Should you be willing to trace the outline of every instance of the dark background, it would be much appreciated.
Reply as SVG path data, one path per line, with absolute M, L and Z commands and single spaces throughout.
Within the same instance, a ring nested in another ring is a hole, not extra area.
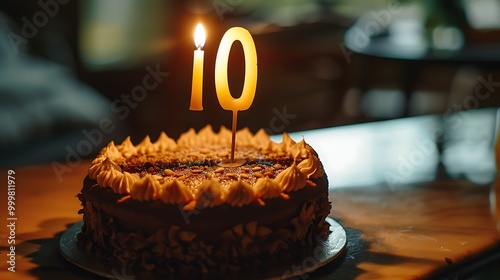
M 231 113 L 222 109 L 217 101 L 214 84 L 214 66 L 219 42 L 226 30 L 234 26 L 246 27 L 252 34 L 257 48 L 259 77 L 254 102 L 250 109 L 239 113 L 238 128 L 248 127 L 254 132 L 263 127 L 272 134 L 427 114 L 447 114 L 454 111 L 498 106 L 500 102 L 495 83 L 500 81 L 497 44 L 500 37 L 495 25 L 472 27 L 468 1 L 310 1 L 257 1 L 235 0 L 199 1 L 104 1 L 51 0 L 45 1 L 3 1 L 0 5 L 3 50 L 0 56 L 0 67 L 4 78 L 0 80 L 0 149 L 2 165 L 28 164 L 68 160 L 68 155 L 75 151 L 83 158 L 92 156 L 110 140 L 119 143 L 129 134 L 136 145 L 146 134 L 154 141 L 162 130 L 174 139 L 191 127 L 199 129 L 210 123 L 216 131 L 220 125 L 231 127 Z M 415 27 L 402 20 L 412 16 L 420 20 L 421 40 L 426 41 L 425 54 L 417 57 L 390 57 L 399 50 L 412 49 L 411 42 L 384 48 L 374 54 L 348 48 L 345 31 L 358 25 L 363 32 L 374 31 L 373 38 L 386 36 L 397 30 L 403 34 L 410 34 Z M 200 112 L 189 111 L 194 44 L 193 39 L 194 27 L 201 21 L 208 33 L 205 47 L 203 102 L 204 110 Z M 229 76 L 232 95 L 238 97 L 242 87 L 244 72 L 243 53 L 240 45 L 235 43 L 230 56 Z M 149 74 L 148 69 L 158 69 L 166 76 L 146 96 L 131 107 L 124 100 Z M 500 17 L 500 10 L 491 10 L 499 1 L 484 1 L 485 5 L 471 8 L 484 17 Z M 474 96 L 481 78 L 495 82 L 488 93 L 483 85 L 481 98 Z M 459 31 L 459 45 L 452 33 L 435 32 L 440 26 Z M 467 46 L 488 45 L 487 51 L 467 53 Z M 104 118 L 109 130 L 99 127 Z M 91 142 L 91 152 L 82 142 Z M 363 25 L 363 20 L 373 25 Z

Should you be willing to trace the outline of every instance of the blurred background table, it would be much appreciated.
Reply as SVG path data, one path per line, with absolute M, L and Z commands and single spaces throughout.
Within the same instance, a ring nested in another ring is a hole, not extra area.
M 492 91 L 496 84 L 491 77 L 497 71 L 500 60 L 500 46 L 497 16 L 493 16 L 488 13 L 470 15 L 475 4 L 490 2 L 494 14 L 500 12 L 500 7 L 493 1 L 461 1 L 442 1 L 434 2 L 428 1 L 426 5 L 394 5 L 380 11 L 371 11 L 362 16 L 345 31 L 344 44 L 347 49 L 346 53 L 349 57 L 354 53 L 362 58 L 361 69 L 384 69 L 388 65 L 395 65 L 398 73 L 381 71 L 363 71 L 358 73 L 354 84 L 358 85 L 363 94 L 389 81 L 397 84 L 395 88 L 402 90 L 404 101 L 401 116 L 415 115 L 419 110 L 415 107 L 417 91 L 440 92 L 441 96 L 437 100 L 444 99 L 444 104 L 453 104 L 457 98 L 464 98 L 475 90 L 478 95 L 478 83 L 482 90 Z M 468 16 L 479 22 L 488 22 L 497 26 L 493 27 L 474 29 Z
M 479 110 L 458 112 L 450 116 L 433 115 L 297 132 L 290 135 L 298 141 L 303 136 L 318 152 L 330 179 L 330 197 L 333 207 L 331 216 L 342 224 L 348 235 L 347 249 L 341 258 L 309 275 L 310 279 L 465 279 L 488 279 L 489 268 L 499 264 L 500 235 L 495 227 L 495 220 L 490 211 L 489 195 L 491 183 L 495 176 L 493 145 L 496 109 Z M 90 161 L 84 161 L 67 173 L 59 180 L 50 164 L 27 167 L 9 167 L 16 172 L 16 274 L 7 271 L 6 254 L 2 253 L 0 259 L 0 278 L 5 279 L 96 279 L 93 275 L 69 264 L 58 254 L 58 239 L 69 226 L 81 220 L 77 212 L 80 207 L 77 197 Z M 7 248 L 8 231 L 3 226 L 0 231 L 0 242 L 3 253 Z M 7 192 L 3 187 L 0 200 L 5 201 Z M 2 209 L 0 219 L 6 221 L 6 209 Z M 0 171 L 6 178 L 7 168 Z

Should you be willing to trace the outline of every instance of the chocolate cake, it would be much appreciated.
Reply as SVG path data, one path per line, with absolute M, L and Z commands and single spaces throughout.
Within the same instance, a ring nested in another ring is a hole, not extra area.
M 110 142 L 92 162 L 78 197 L 81 202 L 84 224 L 78 237 L 78 247 L 130 269 L 155 273 L 180 273 L 187 270 L 203 273 L 237 271 L 243 271 L 257 267 L 270 260 L 285 258 L 299 247 L 314 246 L 315 241 L 328 234 L 328 225 L 325 221 L 331 207 L 328 198 L 328 181 L 317 153 L 303 140 L 297 143 L 284 132 L 282 143 L 274 143 L 262 129 L 253 135 L 248 129 L 237 131 L 235 158 L 245 162 L 239 166 L 225 165 L 230 156 L 231 132 L 223 126 L 217 134 L 208 125 L 197 133 L 192 129 L 183 133 L 176 142 L 163 132 L 153 144 L 147 135 L 138 145 L 133 145 L 129 136 L 119 145 Z

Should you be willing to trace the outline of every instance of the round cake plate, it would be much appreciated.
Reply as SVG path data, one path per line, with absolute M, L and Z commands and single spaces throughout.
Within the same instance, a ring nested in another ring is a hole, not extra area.
M 264 270 L 260 271 L 256 270 L 235 275 L 225 275 L 221 278 L 235 279 L 231 277 L 237 276 L 240 279 L 285 279 L 309 273 L 327 264 L 340 256 L 346 247 L 347 241 L 346 233 L 342 226 L 332 218 L 328 217 L 325 219 L 330 225 L 330 233 L 325 240 L 320 241 L 318 245 L 307 248 L 294 256 L 290 259 L 273 263 Z M 98 258 L 83 250 L 80 250 L 77 246 L 77 236 L 84 222 L 82 221 L 71 226 L 62 235 L 59 242 L 59 249 L 62 255 L 66 260 L 80 268 L 88 271 L 105 278 L 130 280 L 137 279 L 133 272 L 128 271 L 120 266 Z M 151 275 L 147 278 L 156 278 Z

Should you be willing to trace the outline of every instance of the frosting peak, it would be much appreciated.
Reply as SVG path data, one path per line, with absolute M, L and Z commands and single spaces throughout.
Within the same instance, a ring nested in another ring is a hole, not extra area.
M 135 174 L 136 173 L 132 174 L 128 172 L 124 172 L 120 175 L 122 176 L 118 175 L 111 179 L 110 184 L 109 186 L 112 188 L 115 193 L 123 194 L 127 194 L 131 192 L 130 191 L 135 182 L 136 182 L 140 179 L 139 175 Z
M 155 147 L 156 146 L 152 145 L 149 135 L 146 135 L 146 136 L 136 147 L 137 152 L 140 154 L 146 154 L 151 153 L 155 151 Z
M 177 145 L 175 141 L 171 138 L 168 137 L 165 132 L 162 131 L 159 136 L 155 143 L 153 145 L 155 146 L 156 150 L 167 150 L 174 149 Z
M 266 133 L 264 129 L 261 129 L 257 131 L 253 138 L 253 145 L 258 148 L 262 150 L 272 150 L 273 143 L 270 138 L 268 134 Z
M 218 137 L 216 137 L 211 125 L 207 125 L 199 131 L 197 135 L 198 141 L 198 143 L 211 144 L 217 144 Z
M 307 147 L 309 147 L 304 140 L 304 138 L 303 137 L 301 141 L 290 146 L 288 154 L 289 154 L 295 159 L 304 159 L 309 157 L 310 155 L 310 149 Z
M 238 140 L 238 144 L 242 146 L 244 146 L 251 145 L 253 141 L 253 135 L 249 129 L 250 128 L 246 127 L 236 132 L 236 137 Z
M 117 147 L 120 152 L 126 157 L 128 158 L 135 154 L 137 151 L 136 147 L 132 144 L 130 136 L 127 136 L 125 140 Z
M 120 177 L 124 175 L 123 174 L 122 172 L 115 169 L 111 169 L 107 170 L 104 170 L 100 172 L 97 176 L 97 180 L 98 184 L 102 187 L 106 187 L 110 186 L 110 182 L 116 177 Z
M 237 206 L 241 207 L 254 201 L 254 193 L 252 188 L 249 184 L 239 180 L 234 182 L 229 186 L 229 190 L 226 197 L 226 202 L 233 206 Z
M 114 162 L 109 158 L 106 158 L 105 160 L 99 163 L 95 164 L 94 164 L 89 168 L 88 173 L 89 177 L 92 179 L 96 180 L 98 175 L 101 171 L 106 170 L 115 169 L 121 171 L 121 169 L 119 165 Z
M 263 177 L 258 179 L 254 187 L 256 197 L 264 199 L 271 198 L 279 197 L 280 196 L 282 192 L 282 188 L 273 180 L 267 177 Z
M 282 137 L 282 141 L 277 147 L 279 151 L 283 151 L 284 152 L 288 151 L 290 147 L 296 144 L 296 142 L 287 134 L 289 133 L 284 132 Z
M 109 158 L 114 161 L 123 158 L 123 156 L 116 146 L 115 147 L 114 141 L 112 141 L 102 149 L 92 163 L 92 164 L 96 164 L 101 162 L 105 160 L 107 158 Z
M 263 128 L 254 134 L 247 128 L 238 131 L 237 136 L 240 147 L 239 156 L 250 159 L 269 159 L 271 163 L 278 158 L 277 163 L 272 166 L 250 163 L 246 166 L 229 171 L 221 167 L 213 167 L 214 162 L 227 156 L 232 134 L 230 130 L 222 125 L 218 133 L 213 132 L 212 126 L 208 125 L 197 133 L 191 128 L 180 136 L 177 142 L 167 136 L 165 132 L 161 132 L 156 142 L 152 143 L 150 137 L 146 136 L 138 145 L 134 146 L 129 136 L 117 147 L 112 141 L 101 151 L 88 170 L 89 177 L 95 180 L 103 187 L 111 187 L 115 193 L 128 194 L 133 198 L 140 200 L 161 200 L 166 203 L 188 203 L 190 207 L 212 207 L 226 202 L 234 206 L 243 206 L 254 201 L 265 203 L 259 198 L 263 199 L 288 196 L 285 193 L 295 191 L 315 183 L 307 179 L 316 179 L 324 175 L 324 171 L 315 151 L 303 139 L 296 143 L 285 131 L 281 144 L 273 142 Z M 155 162 L 155 158 L 167 163 Z M 287 164 L 293 161 L 292 165 Z
M 293 164 L 289 167 L 276 176 L 275 181 L 278 185 L 282 186 L 282 187 L 285 192 L 290 192 L 298 190 L 306 186 L 306 177 L 298 168 L 294 161 Z
M 192 200 L 193 200 L 193 195 L 191 191 L 179 180 L 175 179 L 167 182 L 166 185 L 162 186 L 160 196 L 159 198 L 164 202 L 168 204 L 186 204 Z
M 310 155 L 310 157 L 300 162 L 297 166 L 302 173 L 304 173 L 308 179 L 311 178 L 318 178 L 324 175 L 324 171 L 317 157 L 313 155 Z
M 219 132 L 219 144 L 224 145 L 230 145 L 231 141 L 232 133 L 233 132 L 224 126 L 221 126 Z
M 223 202 L 222 197 L 222 193 L 221 184 L 215 179 L 211 178 L 211 179 L 205 181 L 199 186 L 198 191 L 195 198 L 196 202 L 197 208 L 201 208 L 217 206 Z
M 131 197 L 140 201 L 148 201 L 153 200 L 157 198 L 157 194 L 160 188 L 161 188 L 160 184 L 157 179 L 150 175 L 147 175 L 135 182 L 130 192 Z
M 192 128 L 189 129 L 189 130 L 181 134 L 177 141 L 177 144 L 181 146 L 191 146 L 196 145 L 196 133 L 194 129 Z

